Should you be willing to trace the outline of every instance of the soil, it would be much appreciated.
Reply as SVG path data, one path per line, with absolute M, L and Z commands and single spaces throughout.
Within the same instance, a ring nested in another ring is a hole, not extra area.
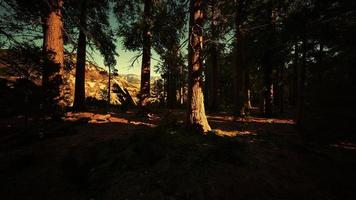
M 139 118 L 134 112 L 122 113 L 108 113 L 93 111 L 82 113 L 69 113 L 59 122 L 33 117 L 18 116 L 0 120 L 0 198 L 8 200 L 13 199 L 46 199 L 57 200 L 104 199 L 355 199 L 356 161 L 356 144 L 349 141 L 338 141 L 318 143 L 296 130 L 294 121 L 287 118 L 271 119 L 256 117 L 238 118 L 228 114 L 209 114 L 208 118 L 213 131 L 205 136 L 187 132 L 182 121 L 186 116 L 182 110 L 174 110 L 151 115 L 150 118 Z

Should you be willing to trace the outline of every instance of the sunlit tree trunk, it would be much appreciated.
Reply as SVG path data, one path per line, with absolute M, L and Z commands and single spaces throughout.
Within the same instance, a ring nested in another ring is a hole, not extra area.
M 74 109 L 77 110 L 84 110 L 85 106 L 85 75 L 86 53 L 86 37 L 85 33 L 87 25 L 86 24 L 87 13 L 86 6 L 86 0 L 82 0 L 81 7 L 80 23 L 77 53 L 76 73 L 75 76 L 75 86 L 74 105 Z
M 44 39 L 43 50 L 47 56 L 46 64 L 43 70 L 43 78 L 42 82 L 44 91 L 45 103 L 46 109 L 51 109 L 51 112 L 56 111 L 63 110 L 66 105 L 65 93 L 64 76 L 64 51 L 62 31 L 63 26 L 62 21 L 62 16 L 61 11 L 63 4 L 63 0 L 48 0 L 49 10 L 45 15 L 44 22 Z
M 143 19 L 144 23 L 143 34 L 142 39 L 143 37 L 143 52 L 142 57 L 141 76 L 140 95 L 139 108 L 141 113 L 146 114 L 146 109 L 145 109 L 148 103 L 150 95 L 150 79 L 151 57 L 151 33 L 150 28 L 151 18 L 152 0 L 144 0 L 144 12 Z
M 188 98 L 188 102 L 187 123 L 188 127 L 192 129 L 202 133 L 206 133 L 211 130 L 206 117 L 204 105 L 204 97 L 202 89 L 202 74 L 203 70 L 202 61 L 203 31 L 202 29 L 204 16 L 203 13 L 203 7 L 202 9 L 203 0 L 190 0 L 190 31 L 189 60 L 189 77 Z

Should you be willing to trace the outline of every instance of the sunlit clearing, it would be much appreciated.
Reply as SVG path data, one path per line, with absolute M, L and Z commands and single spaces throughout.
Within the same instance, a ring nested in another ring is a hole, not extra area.
M 156 127 L 156 125 L 154 124 L 140 121 L 127 119 L 121 117 L 113 116 L 110 114 L 97 114 L 89 112 L 82 112 L 76 113 L 68 112 L 63 119 L 66 121 L 86 121 L 91 124 L 101 124 L 114 123 L 129 124 L 138 125 L 142 125 L 150 127 Z

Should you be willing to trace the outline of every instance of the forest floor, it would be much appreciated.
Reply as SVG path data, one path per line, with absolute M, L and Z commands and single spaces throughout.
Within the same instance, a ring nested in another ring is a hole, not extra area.
M 209 114 L 209 123 L 215 131 L 205 136 L 189 133 L 184 130 L 182 121 L 185 116 L 183 111 L 177 110 L 153 115 L 150 119 L 137 118 L 134 112 L 105 114 L 97 111 L 78 113 L 67 113 L 62 122 L 51 122 L 34 117 L 19 116 L 0 120 L 0 199 L 8 200 L 17 199 L 75 200 L 128 199 L 321 199 L 355 199 L 356 187 L 356 143 L 348 141 L 337 141 L 318 143 L 297 131 L 294 122 L 288 118 L 268 119 L 257 117 L 238 118 L 225 113 Z

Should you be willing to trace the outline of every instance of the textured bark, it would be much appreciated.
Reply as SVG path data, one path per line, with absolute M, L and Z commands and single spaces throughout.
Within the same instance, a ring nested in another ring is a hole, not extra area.
M 81 8 L 80 25 L 80 29 L 78 41 L 77 56 L 76 70 L 75 79 L 75 86 L 74 105 L 74 109 L 77 110 L 84 110 L 85 108 L 85 75 L 86 53 L 86 37 L 85 32 L 87 25 L 86 20 L 87 16 L 86 1 L 84 0 L 82 2 Z
M 65 98 L 66 90 L 63 77 L 64 71 L 64 50 L 62 32 L 63 25 L 62 20 L 61 10 L 63 5 L 63 0 L 49 0 L 48 2 L 50 7 L 48 11 L 45 15 L 44 23 L 44 38 L 43 51 L 47 54 L 46 64 L 43 70 L 43 78 L 42 82 L 44 91 L 45 103 L 46 109 L 50 109 L 50 112 L 54 112 L 59 110 L 63 110 L 67 103 Z
M 141 76 L 140 98 L 139 105 L 140 111 L 138 111 L 145 114 L 146 107 L 148 103 L 148 99 L 150 96 L 150 78 L 151 56 L 151 37 L 150 26 L 151 14 L 152 0 L 144 0 L 144 13 L 143 17 L 144 23 L 143 36 L 143 53 L 142 57 Z
M 190 29 L 189 62 L 189 77 L 188 98 L 188 102 L 187 123 L 188 127 L 194 130 L 198 131 L 202 133 L 206 133 L 211 130 L 207 118 L 205 114 L 204 101 L 204 97 L 202 89 L 202 74 L 203 70 L 201 54 L 202 54 L 203 36 L 202 27 L 203 23 L 203 19 L 202 0 L 190 0 Z

